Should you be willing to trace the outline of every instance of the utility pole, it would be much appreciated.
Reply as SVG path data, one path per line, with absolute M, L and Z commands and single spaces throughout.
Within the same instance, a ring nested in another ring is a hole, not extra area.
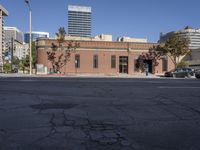
M 29 9 L 29 30 L 30 28 L 29 35 L 29 50 L 30 48 L 29 54 L 30 52 L 29 57 L 29 62 L 30 66 L 29 64 L 30 68 L 30 75 L 32 75 L 32 10 L 31 9 L 29 0 L 25 0 L 25 3 L 28 5 Z
M 12 36 L 11 41 L 11 73 L 13 69 L 13 58 L 14 44 L 14 38 Z

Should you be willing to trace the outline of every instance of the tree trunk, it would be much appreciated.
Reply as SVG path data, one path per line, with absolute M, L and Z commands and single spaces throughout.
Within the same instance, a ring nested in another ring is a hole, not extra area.
M 174 60 L 175 70 L 177 67 L 177 59 L 176 61 L 177 57 L 175 56 L 174 55 Z

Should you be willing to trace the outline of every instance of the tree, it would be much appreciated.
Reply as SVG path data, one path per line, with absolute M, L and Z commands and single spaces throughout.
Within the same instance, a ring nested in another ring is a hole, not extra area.
M 66 32 L 64 28 L 65 27 L 60 27 L 58 31 L 58 33 L 56 33 L 57 40 L 59 44 L 59 46 L 63 46 L 60 44 L 64 43 L 65 39 Z
M 182 68 L 190 66 L 189 65 L 189 63 L 184 61 L 182 61 L 177 64 L 177 68 Z
M 26 55 L 26 57 L 21 59 L 20 66 L 20 67 L 24 72 L 25 68 L 28 68 L 30 64 L 29 59 L 29 55 Z
M 18 57 L 17 56 L 13 56 L 12 64 L 14 64 L 19 65 L 20 61 Z
M 177 63 L 178 65 L 181 56 L 190 55 L 191 53 L 190 49 L 189 48 L 189 43 L 190 43 L 189 39 L 183 36 L 179 33 L 174 33 L 176 34 L 171 35 L 162 48 L 164 55 L 170 56 L 168 57 L 171 59 L 175 66 L 176 69 L 177 67 Z
M 36 48 L 36 44 L 33 40 L 32 45 L 32 65 L 34 69 L 36 67 L 37 59 L 37 53 Z
M 52 65 L 52 69 L 53 73 L 57 73 L 62 71 L 59 70 L 64 66 L 65 66 L 65 74 L 66 72 L 66 65 L 67 63 L 70 59 L 71 53 L 76 51 L 75 50 L 79 47 L 80 47 L 80 44 L 76 42 L 72 41 L 65 41 L 65 37 L 66 33 L 64 27 L 60 27 L 58 31 L 58 33 L 56 33 L 57 41 L 58 45 L 57 45 L 54 43 L 52 43 L 52 47 L 51 45 L 52 51 L 47 51 L 47 55 L 48 59 L 51 63 Z M 58 52 L 58 49 L 60 53 L 56 53 Z
M 144 53 L 138 57 L 137 61 L 136 62 L 136 68 L 141 69 L 139 70 L 144 71 L 144 65 L 147 60 L 152 60 L 153 72 L 154 74 L 155 72 L 155 67 L 159 64 L 158 61 L 159 60 L 164 56 L 168 56 L 172 61 L 174 64 L 175 68 L 177 68 L 177 63 L 178 65 L 181 56 L 183 56 L 191 54 L 191 52 L 189 48 L 189 39 L 183 36 L 179 33 L 174 33 L 176 34 L 172 34 L 166 42 L 167 43 L 161 43 L 157 45 L 150 48 L 148 53 Z
M 26 55 L 25 58 L 22 58 L 19 63 L 21 67 L 19 68 L 23 69 L 24 72 L 25 68 L 28 68 L 30 65 L 30 60 L 29 62 L 30 58 L 30 55 Z M 35 42 L 32 42 L 32 65 L 35 69 L 36 66 L 37 60 L 37 55 Z
M 158 59 L 159 61 L 162 55 L 163 57 L 163 53 L 162 48 L 159 44 L 158 46 L 154 46 L 151 48 L 150 48 L 148 53 L 142 53 L 138 58 L 136 61 L 136 65 L 135 66 L 137 69 L 142 71 L 143 73 L 145 69 L 145 63 L 150 60 L 152 61 L 152 73 L 155 73 L 155 67 L 158 66 L 159 62 L 158 64 Z
M 11 72 L 11 64 L 9 63 L 5 63 L 3 66 L 3 68 L 6 74 L 7 73 Z

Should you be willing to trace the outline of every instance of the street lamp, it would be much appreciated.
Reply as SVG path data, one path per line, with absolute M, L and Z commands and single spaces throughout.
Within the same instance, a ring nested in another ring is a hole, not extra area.
M 28 5 L 29 9 L 29 30 L 30 28 L 29 35 L 29 47 L 30 51 L 29 54 L 30 52 L 29 56 L 29 60 L 30 66 L 29 64 L 30 68 L 30 75 L 32 75 L 32 10 L 31 9 L 29 0 L 25 0 L 25 3 Z

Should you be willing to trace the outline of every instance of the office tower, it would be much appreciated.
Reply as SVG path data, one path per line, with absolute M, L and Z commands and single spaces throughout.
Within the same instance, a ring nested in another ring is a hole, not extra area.
M 161 43 L 165 43 L 169 38 L 171 36 L 176 33 L 178 33 L 182 36 L 188 38 L 190 43 L 189 44 L 189 49 L 191 50 L 191 54 L 186 56 L 182 58 L 182 61 L 186 61 L 189 65 L 189 67 L 192 67 L 194 69 L 200 69 L 200 29 L 195 29 L 191 27 L 188 26 L 181 30 L 169 32 L 165 34 L 161 33 L 159 42 Z
M 182 36 L 188 38 L 190 42 L 189 45 L 189 47 L 191 50 L 200 49 L 200 29 L 194 29 L 191 27 L 188 26 L 183 29 L 178 31 L 173 31 L 165 34 L 161 33 L 160 36 L 160 42 L 163 43 L 161 42 L 166 42 L 167 39 L 172 35 L 176 33 L 178 33 Z
M 23 35 L 22 30 L 21 32 L 18 28 L 14 27 L 4 27 L 5 37 L 5 42 L 4 57 L 4 61 L 11 61 L 11 57 L 15 56 L 16 57 L 20 59 L 25 58 L 27 54 L 28 56 L 28 51 L 27 44 L 24 44 L 23 39 Z
M 91 16 L 92 10 L 91 12 L 91 7 L 80 6 L 70 5 L 68 7 L 68 34 L 72 36 L 89 37 L 91 37 Z
M 0 72 L 4 71 L 3 70 L 3 59 L 4 45 L 4 27 L 3 29 L 4 25 L 4 16 L 8 16 L 8 12 L 4 7 L 0 5 Z
M 39 38 L 49 38 L 49 33 L 47 32 L 32 32 L 32 41 L 35 41 Z M 26 32 L 24 35 L 24 41 L 25 43 L 29 43 L 29 39 L 30 37 L 29 32 Z
M 5 43 L 10 42 L 12 38 L 17 41 L 21 43 L 23 43 L 23 35 L 22 30 L 21 32 L 18 28 L 14 27 L 6 27 L 5 25 L 4 29 L 5 33 Z

